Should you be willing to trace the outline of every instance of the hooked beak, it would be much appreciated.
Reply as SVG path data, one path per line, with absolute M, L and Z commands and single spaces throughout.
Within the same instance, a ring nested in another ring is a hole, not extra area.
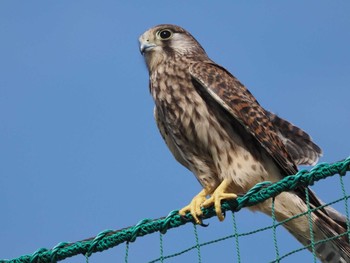
M 154 48 L 155 46 L 156 48 L 156 45 L 152 43 L 144 43 L 140 42 L 140 51 L 142 55 L 146 52 Z

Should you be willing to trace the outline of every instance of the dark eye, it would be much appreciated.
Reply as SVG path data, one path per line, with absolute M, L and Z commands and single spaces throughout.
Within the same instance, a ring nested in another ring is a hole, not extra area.
M 159 34 L 160 38 L 164 40 L 170 38 L 172 34 L 171 31 L 167 30 L 163 30 L 159 32 Z

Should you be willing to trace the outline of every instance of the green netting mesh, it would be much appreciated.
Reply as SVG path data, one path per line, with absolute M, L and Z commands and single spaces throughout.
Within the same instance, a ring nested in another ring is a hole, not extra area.
M 199 240 L 197 232 L 197 226 L 194 224 L 195 245 L 184 250 L 168 255 L 164 255 L 163 246 L 163 237 L 169 229 L 176 228 L 186 224 L 194 222 L 192 217 L 189 213 L 185 217 L 179 216 L 177 210 L 170 212 L 168 216 L 157 219 L 144 219 L 134 226 L 118 230 L 106 230 L 100 233 L 95 237 L 72 243 L 62 242 L 51 249 L 41 248 L 31 254 L 8 260 L 0 260 L 0 263 L 49 262 L 55 262 L 81 254 L 85 255 L 88 263 L 90 256 L 94 253 L 103 251 L 126 242 L 125 262 L 128 262 L 129 254 L 129 243 L 134 241 L 139 237 L 159 232 L 160 238 L 160 257 L 149 262 L 163 262 L 170 258 L 177 257 L 192 250 L 197 250 L 198 258 L 198 262 L 202 262 L 201 248 L 228 239 L 234 239 L 236 248 L 237 260 L 241 262 L 240 254 L 239 237 L 244 236 L 252 235 L 269 229 L 273 231 L 273 239 L 275 250 L 275 255 L 271 255 L 271 258 L 276 258 L 271 262 L 278 262 L 287 257 L 302 250 L 312 248 L 315 263 L 316 261 L 315 248 L 317 244 L 328 241 L 329 239 L 316 242 L 313 241 L 312 232 L 310 228 L 311 239 L 311 243 L 307 246 L 289 252 L 283 255 L 280 254 L 276 232 L 276 228 L 290 220 L 303 215 L 309 215 L 316 210 L 343 201 L 345 205 L 345 215 L 347 219 L 347 231 L 341 235 L 331 238 L 336 238 L 343 235 L 347 235 L 350 240 L 350 234 L 349 211 L 347 201 L 350 197 L 347 193 L 342 177 L 350 170 L 350 158 L 331 164 L 323 163 L 316 166 L 311 171 L 301 170 L 295 175 L 288 176 L 276 183 L 264 182 L 258 184 L 248 191 L 244 196 L 237 198 L 237 200 L 225 202 L 222 205 L 223 212 L 227 211 L 238 212 L 241 208 L 255 205 L 268 199 L 273 198 L 282 192 L 292 190 L 299 186 L 308 186 L 319 180 L 338 174 L 340 175 L 340 182 L 342 191 L 339 199 L 314 209 L 310 209 L 304 213 L 285 220 L 281 222 L 277 222 L 274 212 L 274 202 L 272 202 L 272 225 L 250 232 L 240 233 L 237 228 L 235 213 L 232 213 L 232 218 L 234 231 L 233 234 L 217 239 L 202 243 Z M 216 215 L 213 207 L 202 210 L 204 219 L 210 218 Z

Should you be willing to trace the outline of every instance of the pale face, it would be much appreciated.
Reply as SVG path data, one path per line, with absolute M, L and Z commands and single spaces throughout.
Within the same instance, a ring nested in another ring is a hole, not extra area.
M 139 37 L 140 51 L 145 58 L 148 69 L 153 68 L 160 63 L 172 57 L 177 56 L 187 56 L 202 55 L 206 56 L 205 52 L 197 41 L 187 32 L 183 29 L 179 27 L 172 25 L 160 25 L 155 27 L 148 30 Z

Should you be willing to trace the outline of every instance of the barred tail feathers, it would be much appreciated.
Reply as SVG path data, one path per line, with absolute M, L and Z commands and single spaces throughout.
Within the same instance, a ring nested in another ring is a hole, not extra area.
M 324 263 L 340 263 L 350 262 L 350 246 L 347 233 L 346 222 L 346 218 L 333 209 L 325 209 L 328 207 L 312 212 L 311 216 L 313 236 L 313 241 L 315 245 L 315 252 L 318 259 Z M 309 215 L 307 214 L 308 208 L 304 199 L 296 192 L 284 192 L 275 197 L 274 206 L 274 213 L 276 218 L 279 222 L 284 221 L 283 225 L 303 246 L 308 246 L 308 250 L 312 251 L 310 232 L 310 224 Z M 272 200 L 268 200 L 249 209 L 258 210 L 270 216 L 272 215 L 271 204 Z M 323 202 L 319 202 L 316 206 L 311 203 L 309 208 L 313 209 Z M 310 198 L 316 198 L 310 190 Z M 301 216 L 297 216 L 303 213 L 305 214 Z

